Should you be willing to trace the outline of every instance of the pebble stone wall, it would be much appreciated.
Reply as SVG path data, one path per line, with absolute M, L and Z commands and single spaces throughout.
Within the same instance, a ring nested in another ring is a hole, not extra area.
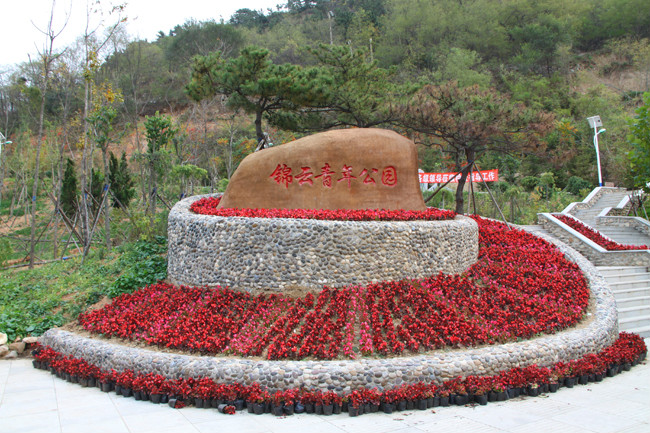
M 381 389 L 424 380 L 436 383 L 458 376 L 494 374 L 502 370 L 534 364 L 546 366 L 596 352 L 613 343 L 618 336 L 617 313 L 614 298 L 605 281 L 593 265 L 575 251 L 558 241 L 540 235 L 556 245 L 570 259 L 580 266 L 589 282 L 593 301 L 588 318 L 575 328 L 525 341 L 463 350 L 441 350 L 418 356 L 379 359 L 373 358 L 353 360 L 319 361 L 270 361 L 239 358 L 182 355 L 128 347 L 106 340 L 84 337 L 58 329 L 51 329 L 41 337 L 40 342 L 62 353 L 83 359 L 104 369 L 126 370 L 132 369 L 138 372 L 156 372 L 169 378 L 206 376 L 220 382 L 259 383 L 272 390 L 303 386 L 310 388 L 331 389 L 344 392 L 361 387 L 377 387 Z
M 448 274 L 460 274 L 478 260 L 478 226 L 472 219 L 462 216 L 446 221 L 336 221 L 303 219 L 223 217 L 195 214 L 188 209 L 193 202 L 204 196 L 193 196 L 178 202 L 168 216 L 168 280 L 176 285 L 213 286 L 218 285 L 251 292 L 262 289 L 280 291 L 296 288 L 320 291 L 324 285 L 335 287 L 385 281 L 395 281 L 407 278 L 423 278 L 441 271 Z

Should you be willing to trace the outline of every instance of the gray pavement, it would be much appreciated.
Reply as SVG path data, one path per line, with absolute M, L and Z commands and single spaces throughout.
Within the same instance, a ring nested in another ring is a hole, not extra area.
M 534 398 L 523 397 L 500 403 L 490 403 L 486 406 L 437 408 L 424 411 L 410 411 L 392 414 L 367 414 L 352 419 L 347 414 L 328 416 L 305 415 L 277 418 L 269 414 L 257 416 L 242 412 L 232 416 L 220 414 L 214 409 L 199 409 L 188 407 L 179 410 L 102 392 L 66 382 L 44 371 L 32 368 L 30 359 L 0 361 L 0 432 L 42 433 L 59 432 L 67 433 L 84 432 L 98 433 L 107 432 L 169 433 L 176 432 L 298 433 L 338 432 L 361 433 L 399 432 L 404 433 L 443 432 L 533 433 L 538 432 L 650 433 L 650 367 L 647 361 L 613 378 L 607 378 L 600 383 L 561 389 L 556 393 Z

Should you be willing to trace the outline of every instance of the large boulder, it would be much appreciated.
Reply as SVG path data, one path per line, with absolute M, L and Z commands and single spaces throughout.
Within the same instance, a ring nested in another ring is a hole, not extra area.
M 246 157 L 235 172 L 221 201 L 220 207 L 230 208 L 339 209 L 395 209 L 422 210 L 426 209 L 419 186 L 416 148 L 412 141 L 392 131 L 379 129 L 346 129 L 334 130 L 305 137 L 283 145 L 256 152 Z

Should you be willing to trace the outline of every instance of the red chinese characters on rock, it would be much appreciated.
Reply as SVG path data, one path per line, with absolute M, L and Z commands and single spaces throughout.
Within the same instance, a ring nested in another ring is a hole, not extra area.
M 334 185 L 332 176 L 338 173 L 332 169 L 329 163 L 325 163 L 320 169 L 320 174 L 314 176 L 311 166 L 301 167 L 301 173 L 294 175 L 292 168 L 283 163 L 278 165 L 270 176 L 278 185 L 288 187 L 295 179 L 300 187 L 306 184 L 314 186 L 314 179 L 320 179 L 322 186 L 326 188 L 332 188 Z M 335 180 L 338 182 L 343 182 L 351 189 L 353 181 L 361 181 L 366 185 L 376 185 L 377 183 L 373 176 L 379 173 L 379 169 L 375 168 L 363 168 L 356 177 L 353 167 L 343 163 L 340 173 L 341 177 Z M 388 166 L 383 168 L 381 175 L 381 183 L 385 186 L 392 187 L 397 184 L 397 169 L 393 166 Z
M 285 164 L 278 164 L 276 168 L 273 172 L 269 177 L 272 177 L 279 185 L 284 184 L 287 189 L 288 185 L 293 182 L 292 169 Z

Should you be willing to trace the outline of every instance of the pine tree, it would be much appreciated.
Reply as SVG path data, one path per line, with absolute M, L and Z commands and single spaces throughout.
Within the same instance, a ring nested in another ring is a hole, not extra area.
M 109 176 L 113 197 L 112 202 L 114 208 L 127 208 L 130 202 L 135 195 L 134 180 L 133 180 L 129 171 L 125 152 L 123 152 L 120 160 L 119 161 L 111 151 L 109 165 L 110 169 Z
M 62 183 L 60 204 L 61 210 L 69 219 L 73 219 L 77 209 L 77 179 L 74 167 L 74 162 L 68 157 Z

